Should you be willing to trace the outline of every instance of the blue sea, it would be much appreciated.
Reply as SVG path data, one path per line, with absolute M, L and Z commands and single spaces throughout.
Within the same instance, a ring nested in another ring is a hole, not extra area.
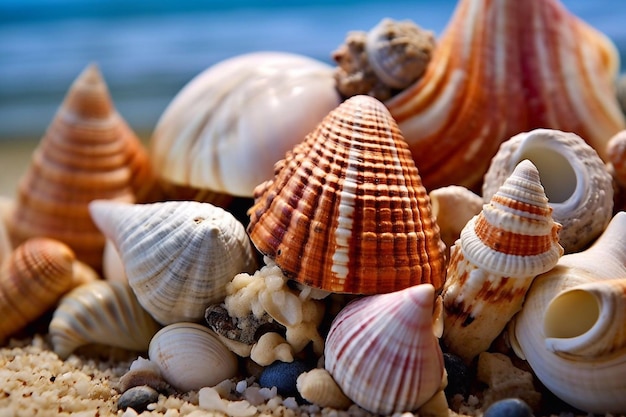
M 69 86 L 86 65 L 96 61 L 104 75 L 118 110 L 136 131 L 150 132 L 163 110 L 179 90 L 198 73 L 221 60 L 244 53 L 263 50 L 294 52 L 332 63 L 330 55 L 343 41 L 350 30 L 368 30 L 384 18 L 409 19 L 439 35 L 452 15 L 457 0 L 342 0 L 162 0 L 0 0 L 0 141 L 21 137 L 38 137 L 43 134 Z M 568 9 L 609 36 L 620 49 L 623 64 L 626 60 L 626 0 L 561 0 Z

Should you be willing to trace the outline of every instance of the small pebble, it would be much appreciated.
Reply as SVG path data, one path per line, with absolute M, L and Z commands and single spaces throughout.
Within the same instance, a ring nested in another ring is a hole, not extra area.
M 484 413 L 482 417 L 533 417 L 533 414 L 532 410 L 528 404 L 522 400 L 517 398 L 510 398 L 497 401 L 490 405 Z
M 137 386 L 129 389 L 122 394 L 118 400 L 118 410 L 126 410 L 127 408 L 131 408 L 139 413 L 147 410 L 148 405 L 157 402 L 159 394 L 156 390 L 148 386 Z
M 469 368 L 460 357 L 449 353 L 443 353 L 445 367 L 448 375 L 448 384 L 444 390 L 447 398 L 450 399 L 457 394 L 459 394 L 465 398 L 468 395 L 471 381 L 470 369 Z
M 310 370 L 312 368 L 308 364 L 302 361 L 295 360 L 289 363 L 277 361 L 265 367 L 260 376 L 258 381 L 260 386 L 268 388 L 275 387 L 280 395 L 284 397 L 293 397 L 300 398 L 296 386 L 296 381 L 299 375 Z

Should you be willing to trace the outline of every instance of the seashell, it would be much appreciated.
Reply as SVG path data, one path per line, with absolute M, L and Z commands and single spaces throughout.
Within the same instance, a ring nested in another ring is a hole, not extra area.
M 148 156 L 139 140 L 115 109 L 106 84 L 96 65 L 89 65 L 72 84 L 47 131 L 33 154 L 30 165 L 20 182 L 16 204 L 10 223 L 10 232 L 15 244 L 35 236 L 45 236 L 57 239 L 70 246 L 78 258 L 100 271 L 105 238 L 91 221 L 87 205 L 93 199 L 115 199 L 131 202 L 146 198 L 153 185 Z
M 229 213 L 208 203 L 174 201 L 146 204 L 129 204 L 98 199 L 89 205 L 94 221 L 107 238 L 112 240 L 121 256 L 129 283 L 141 305 L 161 324 L 168 324 L 180 321 L 201 321 L 208 306 L 222 302 L 226 295 L 226 286 L 237 273 L 256 270 L 256 257 L 242 224 Z
M 525 160 L 518 164 L 513 172 L 479 214 L 471 219 L 461 232 L 460 238 L 451 250 L 451 257 L 443 290 L 444 316 L 444 329 L 443 340 L 450 352 L 459 356 L 469 363 L 476 356 L 487 349 L 517 311 L 521 309 L 525 295 L 535 276 L 552 269 L 564 251 L 558 242 L 559 224 L 553 221 L 551 215 L 552 209 L 549 205 L 539 178 L 539 173 L 531 161 Z
M 329 111 L 339 104 L 340 98 L 335 88 L 332 68 L 325 63 L 301 55 L 279 52 L 258 52 L 237 56 L 219 63 L 200 73 L 181 90 L 160 117 L 150 143 L 151 159 L 154 165 L 160 167 L 160 178 L 166 182 L 250 198 L 257 183 L 272 178 L 274 163 L 284 157 L 285 152 L 301 141 Z
M 483 200 L 488 201 L 521 160 L 528 159 L 537 167 L 550 205 L 553 209 L 553 218 L 563 226 L 559 234 L 559 241 L 567 253 L 575 252 L 583 249 L 603 232 L 612 217 L 613 203 L 613 189 L 611 177 L 604 162 L 600 158 L 595 150 L 585 143 L 583 139 L 575 134 L 549 129 L 537 129 L 518 134 L 503 143 L 492 161 L 484 178 L 483 191 Z
M 361 407 L 373 413 L 389 415 L 418 409 L 442 389 L 441 382 L 445 371 L 443 357 L 438 341 L 442 324 L 438 320 L 441 312 L 440 297 L 436 299 L 434 286 L 428 284 L 422 284 L 391 293 L 365 297 L 352 302 L 342 309 L 333 321 L 327 337 L 325 349 L 325 369 L 329 371 L 345 395 Z
M 608 156 L 606 167 L 613 179 L 614 193 L 613 197 L 614 201 L 613 211 L 617 212 L 626 208 L 626 130 L 622 130 L 614 135 L 607 143 L 607 152 Z
M 236 356 L 222 344 L 213 331 L 199 324 L 183 322 L 168 325 L 155 334 L 150 343 L 149 350 L 149 360 L 158 365 L 164 379 L 171 385 L 182 392 L 197 390 L 203 387 L 213 386 L 236 375 L 238 371 L 238 364 Z
M 626 125 L 615 96 L 614 82 L 619 68 L 619 57 L 616 46 L 604 35 L 573 15 L 557 0 L 500 1 L 476 0 L 459 0 L 454 13 L 438 42 L 425 74 L 415 83 L 385 103 L 398 124 L 410 146 L 425 187 L 429 190 L 452 184 L 462 185 L 471 189 L 479 183 L 500 143 L 518 133 L 541 127 L 573 132 L 582 137 L 605 159 L 606 141 Z M 528 22 L 533 22 L 533 29 L 528 31 Z
M 287 277 L 309 286 L 336 293 L 372 294 L 390 292 L 421 283 L 431 283 L 438 289 L 444 284 L 445 246 L 440 239 L 439 230 L 432 214 L 430 202 L 409 151 L 396 124 L 382 103 L 372 97 L 361 95 L 352 97 L 330 112 L 311 134 L 276 164 L 275 179 L 260 184 L 255 191 L 255 205 L 249 210 L 250 222 L 247 229 L 251 239 L 259 251 L 273 259 Z
M 613 218 L 601 236 L 585 251 L 565 255 L 559 261 L 556 267 L 536 278 L 527 294 L 523 308 L 509 325 L 510 342 L 518 356 L 526 360 L 539 380 L 560 399 L 577 408 L 593 414 L 626 414 L 626 382 L 622 376 L 626 371 L 626 347 L 624 343 L 624 284 L 626 277 L 626 212 L 619 212 Z
M 49 334 L 53 349 L 62 359 L 67 358 L 75 349 L 88 344 L 99 344 L 137 351 L 147 351 L 151 338 L 161 327 L 141 306 L 127 283 L 109 282 L 100 280 L 76 287 L 62 298 L 54 314 L 49 326 Z
M 0 263 L 9 256 L 13 249 L 6 223 L 5 223 L 4 219 L 0 213 Z
M 297 379 L 297 389 L 301 397 L 313 404 L 323 407 L 329 407 L 342 410 L 350 407 L 353 403 L 343 392 L 336 382 L 327 370 L 322 368 L 316 368 L 300 374 Z
M 42 315 L 54 305 L 62 295 L 71 289 L 73 284 L 73 265 L 75 261 L 75 255 L 68 246 L 57 240 L 46 238 L 31 238 L 18 246 L 2 264 L 0 268 L 0 340 L 4 340 L 18 331 Z

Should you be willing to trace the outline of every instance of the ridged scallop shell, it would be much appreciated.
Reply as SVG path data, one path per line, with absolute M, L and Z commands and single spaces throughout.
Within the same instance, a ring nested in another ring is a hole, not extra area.
M 4 260 L 0 268 L 0 341 L 12 335 L 42 315 L 54 305 L 74 284 L 73 271 L 75 256 L 71 249 L 63 243 L 53 239 L 45 238 L 30 238 L 16 248 L 8 258 Z
M 347 397 L 363 408 L 373 413 L 388 415 L 415 410 L 432 398 L 440 389 L 444 372 L 443 358 L 437 337 L 440 333 L 439 315 L 441 311 L 432 284 L 421 284 L 396 292 L 365 297 L 350 303 L 339 312 L 331 325 L 325 348 L 325 366 Z
M 559 241 L 566 253 L 576 252 L 583 249 L 601 234 L 611 219 L 613 211 L 613 188 L 611 176 L 605 164 L 594 149 L 576 134 L 552 129 L 537 129 L 518 134 L 503 143 L 494 157 L 484 178 L 482 198 L 487 202 L 509 175 L 520 161 L 528 159 L 537 167 L 546 195 L 553 210 L 552 217 L 563 226 L 559 234 Z
M 626 414 L 626 380 L 622 377 L 626 372 L 626 346 L 624 342 L 626 301 L 624 295 L 626 279 L 626 212 L 618 212 L 601 235 L 586 251 L 564 255 L 559 261 L 556 267 L 536 278 L 527 294 L 523 307 L 508 327 L 511 343 L 517 355 L 526 360 L 542 384 L 558 397 L 573 406 L 590 413 L 599 414 Z
M 62 298 L 54 313 L 49 326 L 49 336 L 55 353 L 62 358 L 66 358 L 76 349 L 87 344 L 100 344 L 138 351 L 147 351 L 151 338 L 161 327 L 140 305 L 128 284 L 117 282 L 108 282 L 100 280 L 76 287 Z
M 130 285 L 142 306 L 162 325 L 182 321 L 199 321 L 203 319 L 206 308 L 213 304 L 222 302 L 226 296 L 226 286 L 236 274 L 243 272 L 253 272 L 257 265 L 255 253 L 242 224 L 226 211 L 209 203 L 173 201 L 147 204 L 134 204 L 100 200 L 90 203 L 90 210 L 95 222 L 105 235 L 112 240 L 119 252 Z
M 218 63 L 199 74 L 180 91 L 159 119 L 150 143 L 151 161 L 160 168 L 160 178 L 167 182 L 239 196 L 252 197 L 254 188 L 259 183 L 272 177 L 274 163 L 284 157 L 285 152 L 301 141 L 329 111 L 339 104 L 340 98 L 335 88 L 332 68 L 323 62 L 296 54 L 280 52 L 258 52 L 237 56 Z
M 462 230 L 460 238 L 452 248 L 443 294 L 444 310 L 444 331 L 443 340 L 450 352 L 469 362 L 480 353 L 486 350 L 522 305 L 525 295 L 535 276 L 552 269 L 564 251 L 558 242 L 559 224 L 553 221 L 551 214 L 552 210 L 545 195 L 536 167 L 528 160 L 520 162 L 498 191 L 478 215 L 472 218 Z
M 180 322 L 168 325 L 155 334 L 150 343 L 149 350 L 149 359 L 159 367 L 162 377 L 171 385 L 182 392 L 197 390 L 203 387 L 211 387 L 236 375 L 238 371 L 238 364 L 236 356 L 229 350 L 225 346 L 211 330 L 201 324 Z
M 153 185 L 148 157 L 139 140 L 115 109 L 106 84 L 96 65 L 89 65 L 79 76 L 70 87 L 64 100 L 34 153 L 29 167 L 20 181 L 16 206 L 10 221 L 10 232 L 15 244 L 35 236 L 44 236 L 58 239 L 72 248 L 78 258 L 98 270 L 101 266 L 105 238 L 91 221 L 87 205 L 93 199 L 115 199 L 132 202 L 146 198 Z
M 424 184 L 428 190 L 452 184 L 463 185 L 472 188 L 480 181 L 500 143 L 518 133 L 540 127 L 575 132 L 587 141 L 604 160 L 606 141 L 626 125 L 615 96 L 614 82 L 619 68 L 619 56 L 613 43 L 604 35 L 573 15 L 557 0 L 494 1 L 484 0 L 460 0 L 443 34 L 438 40 L 436 49 L 424 75 L 417 82 L 386 102 L 410 146 Z M 532 31 L 528 26 L 532 21 Z
M 260 185 L 255 189 L 255 205 L 249 210 L 250 220 L 248 232 L 255 246 L 264 254 L 273 259 L 288 277 L 304 284 L 331 292 L 369 294 L 390 292 L 421 283 L 432 283 L 437 289 L 443 285 L 445 244 L 440 240 L 438 227 L 432 215 L 430 202 L 407 146 L 395 122 L 382 103 L 372 97 L 360 95 L 350 98 L 328 114 L 313 132 L 276 164 L 275 178 Z

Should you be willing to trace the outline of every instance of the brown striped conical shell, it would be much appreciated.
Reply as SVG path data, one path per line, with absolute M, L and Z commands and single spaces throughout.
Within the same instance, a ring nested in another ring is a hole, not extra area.
M 432 283 L 437 289 L 443 285 L 445 244 L 440 240 L 439 229 L 433 218 L 430 202 L 408 148 L 397 125 L 383 104 L 370 96 L 354 96 L 329 113 L 313 132 L 276 164 L 275 178 L 260 185 L 255 190 L 255 205 L 249 210 L 250 218 L 248 233 L 258 249 L 275 261 L 288 277 L 309 286 L 333 292 L 367 294 L 391 292 L 421 283 Z
M 32 157 L 31 163 L 19 185 L 16 206 L 10 223 L 12 238 L 16 244 L 35 236 L 44 236 L 57 239 L 69 245 L 79 259 L 100 270 L 105 239 L 92 222 L 88 209 L 88 203 L 95 199 L 118 199 L 131 202 L 144 200 L 152 188 L 152 176 L 146 151 L 137 137 L 115 109 L 106 85 L 97 67 L 92 65 L 86 68 L 74 82 Z

